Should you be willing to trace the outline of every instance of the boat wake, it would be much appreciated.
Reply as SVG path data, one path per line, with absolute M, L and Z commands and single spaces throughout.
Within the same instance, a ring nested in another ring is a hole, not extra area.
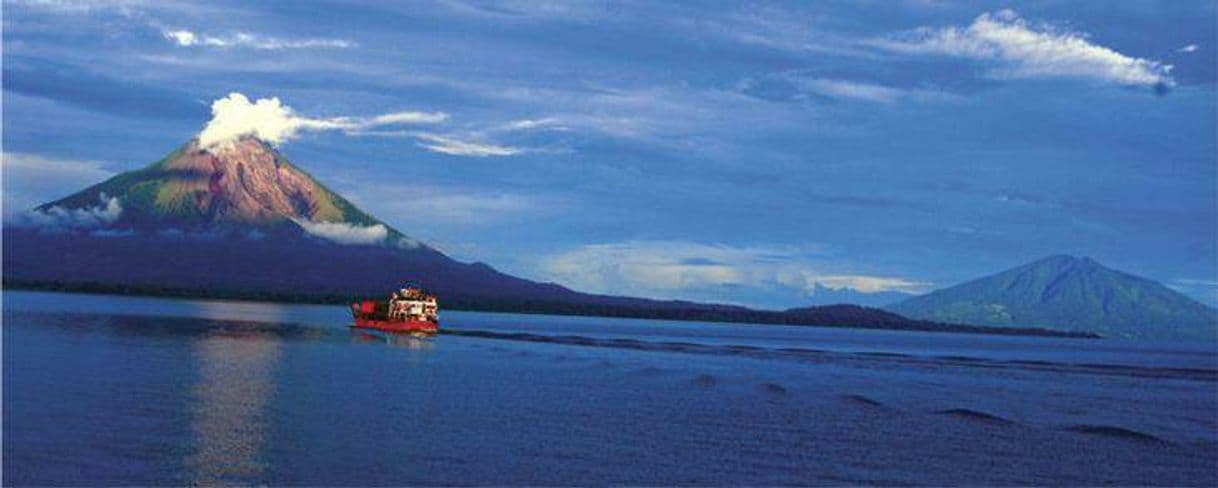
M 1008 360 L 956 355 L 920 355 L 881 351 L 835 351 L 819 349 L 788 347 L 772 348 L 740 344 L 709 344 L 680 341 L 648 341 L 630 338 L 613 338 L 570 335 L 551 335 L 531 333 L 447 328 L 441 331 L 442 335 L 487 339 L 662 352 L 749 357 L 807 362 L 896 362 L 928 367 L 951 366 L 1123 376 L 1186 379 L 1218 382 L 1218 370 L 1201 368 L 1156 367 L 1110 364 L 1056 362 L 1037 360 Z

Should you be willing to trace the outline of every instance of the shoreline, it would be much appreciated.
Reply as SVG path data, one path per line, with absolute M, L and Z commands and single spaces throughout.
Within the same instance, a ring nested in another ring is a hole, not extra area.
M 457 298 L 446 301 L 444 307 L 450 310 L 545 315 L 625 318 L 748 325 L 780 325 L 906 331 L 1085 339 L 1103 339 L 1099 335 L 1092 333 L 1061 331 L 1039 328 L 1008 328 L 942 323 L 909 319 L 905 324 L 865 324 L 842 321 L 831 323 L 815 320 L 787 311 L 750 310 L 746 312 L 698 309 L 658 309 L 555 302 Z M 205 290 L 133 285 L 119 285 L 96 283 L 68 283 L 3 280 L 2 289 L 22 291 L 34 291 L 165 298 L 205 299 L 273 303 L 326 305 L 346 305 L 355 296 L 346 296 L 319 294 L 292 294 L 276 292 L 232 290 Z

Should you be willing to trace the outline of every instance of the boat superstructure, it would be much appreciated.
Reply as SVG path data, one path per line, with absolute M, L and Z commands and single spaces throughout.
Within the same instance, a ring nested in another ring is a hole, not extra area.
M 354 320 L 354 327 L 379 330 L 391 332 L 434 333 L 438 331 L 438 302 L 436 296 L 427 292 L 420 287 L 407 285 L 406 287 L 392 293 L 388 299 L 383 301 L 371 300 L 358 301 L 350 304 Z

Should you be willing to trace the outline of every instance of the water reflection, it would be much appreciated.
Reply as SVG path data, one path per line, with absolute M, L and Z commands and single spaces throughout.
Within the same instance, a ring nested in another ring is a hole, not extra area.
M 190 310 L 191 317 L 219 320 L 235 320 L 272 323 L 287 322 L 289 310 L 287 305 L 272 303 L 205 300 L 199 300 L 182 303 L 182 305 Z
M 197 340 L 194 351 L 198 363 L 199 381 L 193 391 L 194 403 L 192 426 L 195 437 L 195 451 L 185 462 L 193 473 L 194 484 L 208 485 L 250 482 L 260 479 L 266 466 L 261 459 L 267 427 L 267 404 L 275 393 L 274 372 L 280 355 L 281 339 L 278 335 L 264 331 L 219 331 Z
M 413 334 L 391 333 L 356 329 L 352 328 L 351 333 L 352 341 L 362 343 L 382 343 L 394 347 L 402 348 L 414 351 L 429 351 L 433 349 L 435 345 L 432 335 L 420 334 Z

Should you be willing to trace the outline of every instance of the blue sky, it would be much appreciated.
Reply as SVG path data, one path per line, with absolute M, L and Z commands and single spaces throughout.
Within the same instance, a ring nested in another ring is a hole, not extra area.
M 587 291 L 785 307 L 811 303 L 813 291 L 846 287 L 867 293 L 928 291 L 1058 253 L 1088 255 L 1112 267 L 1151 277 L 1210 304 L 1218 303 L 1218 198 L 1215 3 L 1210 1 L 1026 2 L 855 1 L 851 2 L 425 2 L 215 2 L 4 1 L 3 102 L 4 200 L 6 217 L 119 172 L 147 165 L 198 134 L 211 117 L 211 103 L 237 91 L 252 100 L 276 97 L 300 119 L 316 122 L 282 138 L 280 151 L 336 190 L 400 230 L 465 261 L 484 261 L 506 272 Z

